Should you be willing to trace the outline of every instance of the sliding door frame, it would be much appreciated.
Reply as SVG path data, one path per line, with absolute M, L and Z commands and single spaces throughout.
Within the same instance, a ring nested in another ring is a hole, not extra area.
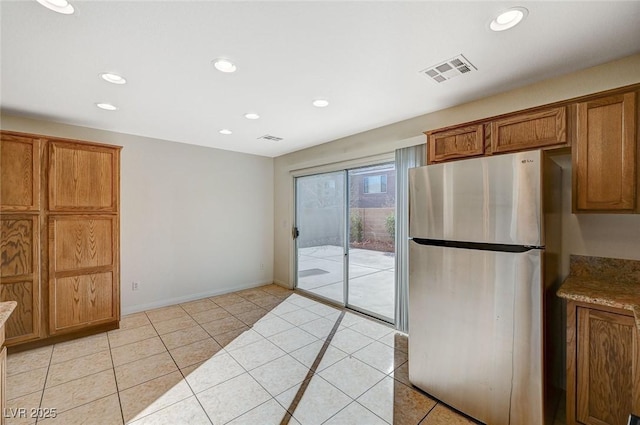
M 348 280 L 348 237 L 349 233 L 348 223 L 345 223 L 344 230 L 342 236 L 342 246 L 343 250 L 342 261 L 342 268 L 343 274 L 342 281 L 343 297 L 341 302 L 334 299 L 317 294 L 310 290 L 304 289 L 298 286 L 299 273 L 298 266 L 299 259 L 298 234 L 294 239 L 294 279 L 293 288 L 313 297 L 319 298 L 329 303 L 339 305 L 342 307 L 347 307 L 348 288 L 347 284 Z M 294 190 L 294 203 L 293 226 L 292 233 L 298 228 L 298 180 L 307 177 L 325 174 L 333 174 L 342 173 L 343 177 L 343 215 L 342 219 L 344 224 L 345 214 L 348 214 L 348 195 L 346 191 L 348 174 L 346 170 L 327 171 L 296 176 L 293 178 Z
M 372 156 L 350 161 L 346 161 L 314 167 L 295 170 L 290 171 L 292 182 L 292 213 L 293 221 L 292 232 L 298 225 L 297 196 L 297 178 L 327 173 L 344 172 L 343 182 L 344 186 L 343 194 L 344 210 L 343 259 L 343 302 L 339 303 L 334 300 L 300 288 L 298 286 L 298 238 L 294 238 L 292 243 L 290 257 L 293 261 L 291 263 L 291 275 L 293 279 L 293 288 L 311 296 L 372 317 L 387 323 L 395 325 L 397 321 L 397 317 L 388 318 L 360 307 L 351 305 L 349 301 L 349 245 L 350 226 L 349 185 L 349 170 L 384 164 L 395 164 L 395 152 Z M 395 290 L 397 298 L 397 279 L 394 279 Z M 397 183 L 394 187 L 397 197 Z

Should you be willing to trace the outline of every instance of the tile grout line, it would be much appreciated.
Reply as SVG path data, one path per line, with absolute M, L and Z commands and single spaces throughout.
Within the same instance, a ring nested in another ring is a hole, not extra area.
M 47 372 L 42 392 L 43 391 L 40 402 L 39 407 L 42 408 L 42 402 L 44 399 L 44 393 L 46 389 L 47 391 L 46 385 L 49 375 L 49 370 L 52 365 L 53 353 L 54 350 L 52 348 L 52 353 L 49 362 L 49 366 L 47 366 Z M 109 394 L 102 397 L 96 399 L 65 410 L 57 413 L 59 415 L 63 413 L 69 412 L 94 402 L 113 395 L 114 394 Z M 75 381 L 91 376 L 107 371 L 109 369 L 105 369 L 100 371 L 64 382 L 48 388 L 49 389 L 53 389 L 71 382 Z M 81 356 L 76 358 L 70 359 L 63 362 L 57 363 L 58 364 L 76 360 L 85 356 Z M 41 418 L 36 418 L 36 422 L 33 424 L 37 424 Z M 98 352 L 85 355 L 86 356 L 96 354 L 103 351 Z M 119 396 L 117 392 L 117 380 L 116 382 L 116 392 L 115 394 Z M 54 349 L 58 343 L 53 345 Z M 107 343 L 109 343 L 108 336 L 107 338 Z M 113 366 L 112 369 L 115 373 Z M 115 382 L 115 375 L 114 380 Z
M 205 408 L 202 404 L 196 392 L 186 378 L 182 369 L 178 368 L 183 377 L 185 382 L 192 392 L 196 400 L 200 406 L 210 422 L 213 423 L 212 419 L 209 416 Z M 233 356 L 227 351 L 225 347 L 216 340 L 214 336 L 210 335 L 208 331 L 202 326 L 199 322 L 198 324 L 209 336 L 213 340 L 220 345 L 221 349 L 220 351 L 223 351 L 233 359 Z M 239 319 L 232 313 L 227 310 L 223 307 L 216 303 L 212 299 L 210 301 L 230 314 L 230 316 L 235 318 L 240 321 L 251 330 L 251 326 L 246 324 Z M 240 367 L 244 370 L 244 373 L 246 373 L 253 378 L 247 369 L 242 365 L 238 363 Z M 236 378 L 234 377 L 222 382 L 226 382 L 230 380 Z M 245 301 L 250 301 L 245 298 L 240 296 Z M 193 318 L 189 312 L 186 313 L 193 319 Z M 261 384 L 256 381 L 259 385 Z M 251 304 L 258 305 L 253 303 Z M 203 392 L 207 390 L 203 390 Z
M 46 384 L 48 377 L 51 364 L 55 347 L 56 344 L 54 344 L 51 350 L 51 354 L 49 358 L 49 362 L 47 366 L 47 371 L 45 376 L 45 380 L 43 384 L 42 392 L 38 406 L 38 408 L 42 408 L 42 403 L 44 399 L 45 390 L 46 388 Z M 34 424 L 38 424 L 38 419 L 36 416 L 36 422 L 35 420 Z M 4 415 L 4 412 L 1 413 Z
M 324 356 L 324 355 L 340 325 L 345 314 L 343 310 L 340 315 L 336 320 L 330 333 L 326 338 L 324 343 L 307 374 L 285 414 L 279 425 L 288 425 L 295 411 L 311 381 L 311 380 Z
M 182 375 L 185 382 L 195 397 L 195 393 L 188 383 L 182 371 L 177 364 L 170 351 L 166 345 L 164 341 L 154 325 L 153 321 L 146 315 L 146 312 L 144 312 L 148 319 L 149 323 L 156 333 L 156 336 L 154 336 L 130 343 L 131 344 L 157 337 L 164 346 L 167 353 L 170 357 L 176 367 L 178 372 Z M 151 415 L 159 411 L 163 410 L 185 400 L 179 400 L 172 404 L 142 417 L 138 419 L 140 419 Z M 123 418 L 123 423 L 127 424 L 126 423 L 123 412 L 120 397 L 120 392 L 118 388 L 117 379 L 116 380 L 116 387 L 118 390 L 117 395 L 118 393 L 118 398 L 120 403 L 122 416 Z M 163 377 L 169 375 L 167 374 L 160 376 L 138 384 L 132 387 L 126 388 L 128 389 L 133 388 L 137 386 L 158 378 Z M 176 305 L 179 307 L 193 320 L 193 318 L 190 313 L 189 313 L 179 304 Z M 133 361 L 131 362 L 123 363 L 121 366 L 126 364 L 133 363 Z M 165 320 L 161 320 L 158 322 L 162 322 L 168 320 L 173 320 L 171 319 L 167 319 Z M 196 322 L 197 326 L 201 327 L 199 323 Z M 121 346 L 122 347 L 130 344 L 125 344 Z M 114 376 L 115 374 L 115 364 L 114 366 Z M 143 358 L 144 359 L 152 356 L 148 356 Z M 135 361 L 142 360 L 143 359 L 139 359 Z M 172 371 L 168 374 L 173 373 Z M 142 325 L 145 326 L 147 325 Z M 163 353 L 158 353 L 161 354 Z M 112 361 L 113 363 L 113 358 Z
M 223 351 L 233 359 L 244 371 L 248 375 L 269 394 L 265 387 L 253 377 L 248 369 L 247 369 L 234 358 L 231 353 L 227 351 L 225 347 L 216 340 L 214 336 L 211 335 L 205 330 L 210 336 L 213 340 L 217 342 L 221 347 L 221 351 Z M 197 395 L 196 391 L 192 388 L 181 369 L 179 369 L 185 381 L 193 393 L 198 403 L 211 423 L 213 423 L 213 421 L 209 416 L 206 410 L 202 404 L 199 397 Z M 226 311 L 233 317 L 240 321 L 244 323 L 239 319 L 232 313 L 227 310 L 223 307 L 218 305 L 218 306 Z M 241 375 L 237 375 L 222 382 L 214 386 L 216 386 L 229 381 Z M 263 403 L 251 409 L 252 411 L 263 404 L 267 403 L 270 400 L 268 400 Z M 230 420 L 232 421 L 243 415 L 248 412 L 245 412 Z M 253 325 L 246 325 L 250 331 Z M 252 302 L 241 296 L 240 296 L 243 300 Z M 207 391 L 207 389 L 200 391 L 202 392 Z M 262 336 L 266 340 L 267 337 Z M 270 398 L 275 400 L 275 397 Z M 252 303 L 256 306 L 258 304 Z
M 108 332 L 106 332 L 107 342 L 109 348 L 109 352 L 112 364 L 112 368 L 113 376 L 116 388 L 116 395 L 118 399 L 122 421 L 123 424 L 127 424 L 124 417 L 124 413 L 121 400 L 117 377 L 115 371 L 116 366 L 115 365 L 113 358 L 111 343 Z M 150 321 L 145 311 L 144 313 L 146 318 Z
M 177 368 L 177 370 L 180 374 L 185 383 L 191 391 L 192 395 L 196 400 L 200 406 L 210 422 L 212 422 L 205 410 L 196 394 L 196 393 L 187 380 L 181 368 L 178 366 L 176 361 L 171 354 L 169 349 L 160 335 L 158 335 L 161 342 L 167 351 L 167 352 Z M 149 414 L 148 416 L 152 415 L 169 407 L 186 400 L 186 399 L 177 401 L 172 404 Z M 185 310 L 182 306 L 180 306 L 192 320 L 194 320 L 190 313 Z M 208 334 L 200 324 L 196 322 L 197 326 L 201 328 Z M 209 337 L 215 340 L 210 334 Z M 187 399 L 191 397 L 190 395 Z
M 153 338 L 157 336 L 166 348 L 168 353 L 171 354 L 158 332 L 153 323 L 149 318 L 145 311 L 143 311 L 138 313 L 143 313 L 149 322 L 156 335 L 151 337 L 121 345 L 117 347 L 112 347 L 108 332 L 104 332 L 107 342 L 107 349 L 103 351 L 109 350 L 109 355 L 111 362 L 111 366 L 110 368 L 114 376 L 115 392 L 82 404 L 66 410 L 63 412 L 69 412 L 95 402 L 109 397 L 114 394 L 118 397 L 121 416 L 124 423 L 124 417 L 118 382 L 115 373 L 115 366 L 113 358 L 112 349 L 117 348 L 124 347 L 128 345 Z M 53 356 L 55 352 L 55 347 L 60 344 L 53 344 L 51 348 L 51 352 L 48 358 L 47 365 L 42 367 L 46 369 L 43 385 L 40 391 L 42 391 L 41 395 L 39 399 L 38 406 L 41 406 L 47 389 L 46 385 L 50 378 L 51 368 L 53 365 Z M 52 389 L 70 382 L 74 381 L 109 370 L 109 368 L 103 370 L 62 383 L 49 388 Z M 244 297 L 243 300 L 251 303 L 260 308 L 264 308 Z M 129 329 L 134 329 L 142 327 L 147 325 L 139 325 Z M 181 305 L 177 305 L 183 309 L 187 315 L 191 316 Z M 77 358 L 67 360 L 70 361 L 76 360 L 85 356 L 83 356 Z M 94 353 L 86 354 L 86 356 L 97 354 L 98 352 Z M 210 338 L 217 342 L 213 336 L 209 335 Z M 212 301 L 213 305 L 220 307 L 219 305 Z M 202 325 L 196 322 L 198 327 L 202 328 Z M 36 422 L 33 423 L 39 422 L 39 418 L 35 418 Z M 284 299 L 280 298 L 280 302 L 284 301 Z M 235 317 L 232 313 L 228 312 L 230 315 Z M 35 390 L 33 393 L 25 394 L 27 395 L 35 393 Z M 209 333 L 203 329 L 207 334 Z M 171 356 L 174 363 L 173 356 Z M 124 364 L 131 363 L 132 362 L 128 362 Z M 65 363 L 66 361 L 59 363 Z
M 192 393 L 192 395 L 184 399 L 175 402 L 167 406 L 136 419 L 136 421 L 146 417 L 150 416 L 177 404 L 191 397 L 195 397 L 196 400 L 211 423 L 211 420 L 205 410 L 196 394 L 196 393 L 188 382 L 183 372 L 177 364 L 176 360 L 173 357 L 169 349 L 166 345 L 160 334 L 157 333 L 157 330 L 153 324 L 153 322 L 149 319 L 150 323 L 157 335 L 176 367 L 178 372 L 182 375 L 182 378 Z M 190 313 L 185 310 L 180 304 L 176 304 L 193 320 L 194 320 Z M 168 374 L 165 374 L 136 385 L 136 386 L 150 381 L 157 378 L 167 376 Z M 123 416 L 123 423 L 127 424 L 124 420 L 124 414 Z M 202 328 L 200 324 L 196 322 L 198 326 Z M 120 400 L 120 395 L 118 390 L 118 397 Z M 212 335 L 208 337 L 213 339 Z M 114 368 L 114 374 L 115 372 L 115 366 Z M 175 372 L 170 372 L 170 374 Z M 134 388 L 134 386 L 129 388 Z M 205 332 L 207 331 L 203 329 Z
M 336 364 L 348 358 L 352 358 L 370 367 L 379 372 L 383 373 L 384 376 L 368 388 L 361 394 L 354 398 L 347 394 L 342 390 L 336 386 L 332 383 L 328 381 L 330 385 L 332 385 L 352 399 L 352 402 L 348 404 L 328 418 L 322 423 L 326 423 L 345 409 L 352 404 L 356 403 L 386 423 L 388 422 L 382 418 L 366 406 L 358 402 L 358 399 L 368 392 L 374 387 L 379 384 L 387 378 L 390 378 L 389 374 L 385 374 L 378 369 L 364 361 L 356 357 L 353 357 L 355 353 L 367 347 L 373 343 L 371 343 L 351 354 L 347 353 L 347 357 L 333 364 Z
M 187 379 L 183 371 L 179 367 L 179 370 L 182 375 L 185 382 L 192 392 L 195 399 L 210 422 L 213 423 L 213 420 L 209 416 L 206 409 L 202 404 L 201 401 L 196 392 Z M 204 330 L 203 324 L 201 324 L 196 321 L 201 329 L 214 341 L 221 347 L 221 351 L 223 351 L 232 358 L 233 358 L 227 351 L 223 345 L 218 342 L 213 335 L 211 335 L 205 328 Z M 223 307 L 208 298 L 206 298 L 219 308 L 221 308 L 225 311 L 231 315 L 231 317 L 236 317 L 234 315 Z M 192 319 L 195 320 L 191 315 L 191 313 L 187 312 Z M 249 373 L 248 372 L 245 368 L 245 373 Z M 244 369 L 242 365 L 239 366 Z M 220 318 L 215 320 L 221 320 Z M 232 377 L 228 380 L 233 379 Z M 205 323 L 210 323 L 209 321 Z M 207 390 L 203 390 L 202 392 Z
M 177 364 L 175 360 L 166 346 L 166 345 L 162 339 L 161 335 L 159 335 L 153 321 L 152 323 L 145 311 L 139 313 L 143 313 L 149 322 L 148 323 L 155 332 L 157 334 L 148 338 L 143 338 L 142 340 L 130 342 L 126 344 L 120 345 L 117 347 L 112 347 L 108 332 L 104 332 L 107 342 L 107 350 L 109 350 L 109 356 L 111 361 L 111 365 L 110 369 L 114 375 L 115 389 L 115 393 L 118 398 L 120 409 L 121 417 L 124 423 L 124 417 L 122 405 L 122 402 L 120 398 L 120 391 L 117 379 L 115 375 L 115 368 L 116 368 L 113 357 L 112 350 L 116 348 L 125 347 L 129 345 L 153 338 L 158 337 L 171 357 L 174 363 L 177 367 Z M 53 358 L 55 343 L 51 350 L 46 368 L 45 382 L 43 384 L 42 393 L 40 398 L 39 407 L 42 403 L 44 398 L 44 393 L 46 389 L 46 384 L 50 377 L 50 369 L 53 365 L 52 361 Z M 66 410 L 64 411 L 71 411 L 84 406 L 111 396 L 114 394 L 110 394 L 105 396 Z M 264 308 L 250 300 L 243 297 L 244 300 L 254 305 L 258 308 Z M 189 316 L 193 319 L 190 313 L 185 310 L 181 305 L 177 305 Z M 196 326 L 203 329 L 204 332 L 208 334 L 208 332 L 202 328 L 202 324 L 196 322 Z M 132 329 L 140 328 L 147 325 L 134 326 Z M 230 316 L 236 317 L 233 313 L 229 312 Z M 217 342 L 213 336 L 207 336 Z M 281 298 L 280 298 L 280 303 L 286 300 Z M 212 304 L 219 307 L 216 303 L 212 301 Z M 164 320 L 160 320 L 156 322 L 164 322 Z M 250 327 L 252 326 L 245 323 L 245 325 Z M 295 327 L 300 327 L 292 324 L 294 328 Z M 178 371 L 182 372 L 178 366 Z M 95 374 L 102 372 L 102 371 L 98 371 L 100 372 L 95 372 Z M 128 362 L 123 364 L 124 365 L 132 362 Z M 87 355 L 92 355 L 96 353 L 92 353 Z M 103 371 L 107 371 L 110 368 L 108 368 Z M 60 384 L 59 385 L 65 384 L 67 382 Z M 195 394 L 195 393 L 192 389 L 192 393 Z M 263 336 L 263 338 L 268 339 Z M 245 369 L 246 373 L 248 371 Z M 80 379 L 85 377 L 75 379 Z M 294 358 L 294 360 L 298 360 Z
M 436 407 L 439 403 L 437 400 L 436 402 L 418 422 L 418 425 L 423 422 Z

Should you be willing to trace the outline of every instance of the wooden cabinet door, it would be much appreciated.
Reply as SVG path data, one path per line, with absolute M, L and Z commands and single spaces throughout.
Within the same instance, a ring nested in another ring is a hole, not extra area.
M 640 414 L 640 357 L 638 353 L 638 330 L 633 316 L 618 314 L 580 307 L 577 310 L 577 395 L 576 418 L 579 423 L 590 425 L 626 425 L 630 413 Z
M 492 153 L 510 152 L 543 147 L 553 145 L 563 144 L 567 142 L 566 119 L 566 107 L 559 107 L 541 111 L 525 113 L 496 120 L 491 122 L 491 137 Z
M 38 211 L 40 207 L 40 140 L 32 138 L 18 136 L 1 132 L 0 137 L 0 211 Z
M 115 148 L 69 142 L 51 141 L 49 149 L 49 210 L 53 212 L 117 212 L 119 200 L 119 149 Z
M 439 162 L 459 158 L 478 156 L 484 154 L 484 129 L 482 124 L 479 125 L 467 126 L 428 134 L 428 138 L 429 152 L 428 157 L 429 163 Z
M 37 338 L 39 337 L 40 310 L 39 245 L 39 220 L 37 215 L 3 214 L 0 220 L 0 301 L 17 301 L 17 307 L 6 323 L 6 336 L 8 345 Z
M 577 104 L 576 140 L 573 149 L 573 212 L 588 211 L 615 212 L 632 212 L 636 211 L 637 193 L 637 171 L 636 94 L 632 93 L 610 96 Z
M 119 242 L 118 217 L 111 215 L 65 215 L 49 217 L 49 330 L 51 334 L 69 332 L 91 326 L 119 320 Z

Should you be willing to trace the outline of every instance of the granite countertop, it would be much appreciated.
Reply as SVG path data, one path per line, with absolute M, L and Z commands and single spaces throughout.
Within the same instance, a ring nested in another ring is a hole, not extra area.
M 588 257 L 572 255 L 570 261 L 570 275 L 565 280 L 556 294 L 560 297 L 570 300 L 628 310 L 633 312 L 638 329 L 640 332 L 640 261 L 615 259 L 599 257 Z
M 9 301 L 5 302 L 0 302 L 0 326 L 3 326 L 6 322 L 13 311 L 17 305 L 17 301 Z

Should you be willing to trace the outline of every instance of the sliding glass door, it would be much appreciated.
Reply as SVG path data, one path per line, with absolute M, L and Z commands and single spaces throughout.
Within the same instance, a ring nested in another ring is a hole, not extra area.
M 348 292 L 347 302 L 349 307 L 394 323 L 395 300 L 395 163 L 384 164 L 348 170 L 349 192 L 349 215 L 350 235 L 348 255 Z
M 297 288 L 389 322 L 394 322 L 395 302 L 395 163 L 377 165 L 295 178 L 296 210 L 296 284 Z
M 345 239 L 345 173 L 341 171 L 296 178 L 296 227 L 297 237 L 296 241 L 297 261 L 297 288 L 307 291 L 343 305 L 345 304 L 345 256 L 346 252 Z

